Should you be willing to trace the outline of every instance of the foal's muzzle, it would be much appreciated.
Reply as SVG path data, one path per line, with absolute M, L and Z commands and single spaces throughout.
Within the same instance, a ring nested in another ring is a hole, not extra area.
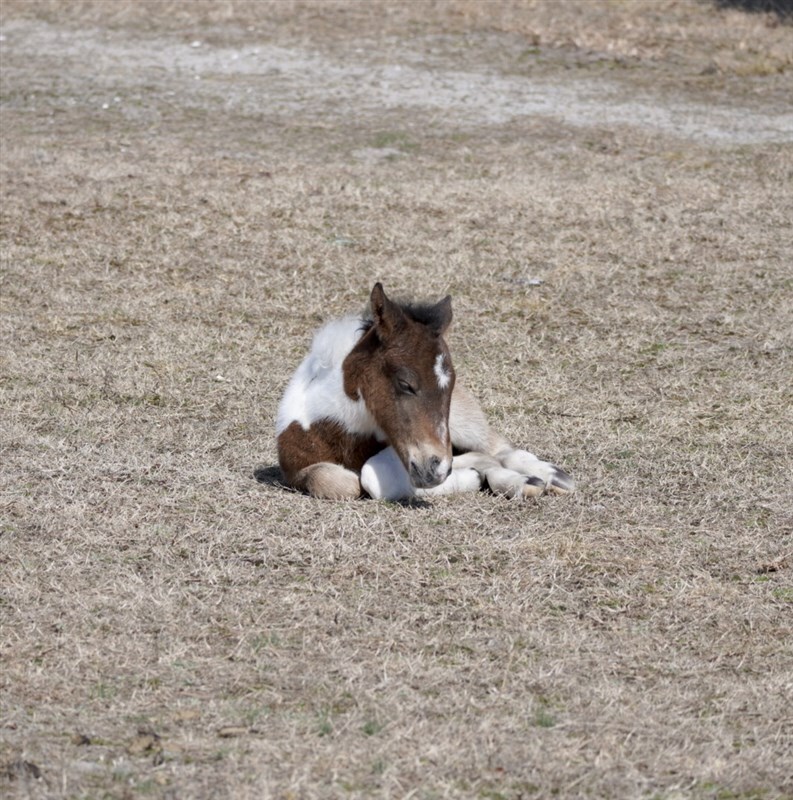
M 415 488 L 431 488 L 440 485 L 447 478 L 451 471 L 451 466 L 448 460 L 442 459 L 437 456 L 432 456 L 421 462 L 410 460 L 409 473 L 411 482 Z

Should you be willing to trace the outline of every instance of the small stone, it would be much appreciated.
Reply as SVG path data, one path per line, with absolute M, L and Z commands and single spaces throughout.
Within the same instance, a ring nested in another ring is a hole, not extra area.
M 242 726 L 225 726 L 217 730 L 218 735 L 222 738 L 232 738 L 245 735 L 249 732 L 249 728 Z

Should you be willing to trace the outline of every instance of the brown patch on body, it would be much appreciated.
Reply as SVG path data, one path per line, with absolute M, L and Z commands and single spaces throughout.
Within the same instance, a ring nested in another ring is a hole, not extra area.
M 279 462 L 288 484 L 308 492 L 308 487 L 298 485 L 298 475 L 308 467 L 322 463 L 336 464 L 358 473 L 366 461 L 384 448 L 386 444 L 377 440 L 374 436 L 349 433 L 337 422 L 328 419 L 315 422 L 308 429 L 304 429 L 299 422 L 292 422 L 279 436 L 277 441 Z

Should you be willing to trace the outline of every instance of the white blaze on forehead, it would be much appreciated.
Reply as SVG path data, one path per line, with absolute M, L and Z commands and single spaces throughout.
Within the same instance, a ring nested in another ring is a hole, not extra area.
M 443 390 L 449 386 L 451 379 L 451 374 L 445 362 L 445 355 L 441 352 L 436 358 L 434 366 L 434 370 L 440 389 Z

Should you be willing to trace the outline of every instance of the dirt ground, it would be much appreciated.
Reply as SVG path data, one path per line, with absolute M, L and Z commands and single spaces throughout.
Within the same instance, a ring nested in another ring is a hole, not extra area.
M 752 800 L 793 797 L 793 26 L 782 19 L 688 0 L 368 2 L 174 2 L 5 0 L 0 7 L 0 248 L 0 794 L 22 798 L 622 798 Z M 520 504 L 480 493 L 412 505 L 320 502 L 285 491 L 277 482 L 273 420 L 278 398 L 320 320 L 361 308 L 376 279 L 397 295 L 454 298 L 455 322 L 449 340 L 458 373 L 507 436 L 571 471 L 580 487 L 574 495 Z

